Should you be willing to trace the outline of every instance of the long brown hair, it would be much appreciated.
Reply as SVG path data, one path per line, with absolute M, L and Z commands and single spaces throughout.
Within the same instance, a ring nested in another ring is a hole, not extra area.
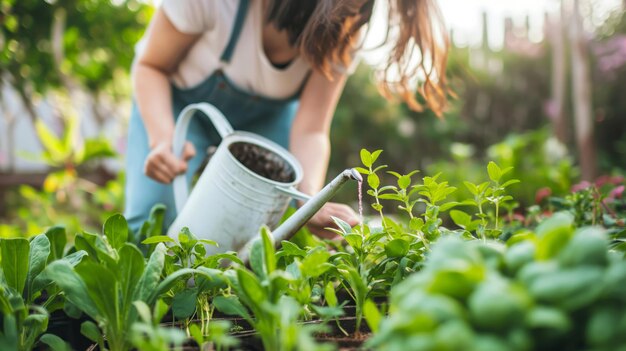
M 389 46 L 391 50 L 385 65 L 377 73 L 380 91 L 387 99 L 397 95 L 413 110 L 422 110 L 424 103 L 440 116 L 446 105 L 448 92 L 446 77 L 446 69 L 448 42 L 447 32 L 435 0 L 386 0 L 388 9 L 388 27 L 385 41 L 382 45 Z M 361 27 L 370 21 L 374 5 L 374 0 L 270 0 L 267 17 L 267 21 L 281 30 L 287 31 L 291 46 L 299 47 L 301 55 L 307 59 L 314 68 L 329 76 L 337 64 L 349 67 Z M 417 79 L 424 80 L 420 86 Z

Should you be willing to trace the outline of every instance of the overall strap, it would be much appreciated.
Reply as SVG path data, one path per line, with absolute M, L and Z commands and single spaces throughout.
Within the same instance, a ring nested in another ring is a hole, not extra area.
M 228 43 L 225 48 L 219 60 L 223 63 L 228 63 L 231 58 L 240 35 L 244 23 L 248 8 L 249 8 L 250 0 L 240 0 L 235 20 L 231 34 Z

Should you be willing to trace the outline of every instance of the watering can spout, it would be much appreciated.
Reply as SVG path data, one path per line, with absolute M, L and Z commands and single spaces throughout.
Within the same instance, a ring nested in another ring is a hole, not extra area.
M 359 182 L 363 181 L 361 174 L 355 169 L 346 169 L 336 177 L 319 192 L 309 199 L 299 209 L 277 228 L 272 232 L 272 236 L 277 244 L 283 240 L 288 240 L 303 226 L 307 223 L 312 216 L 320 210 L 323 205 L 330 201 L 339 189 L 349 180 L 355 180 Z M 247 261 L 248 255 L 248 251 L 251 241 L 239 252 L 239 256 L 243 261 Z

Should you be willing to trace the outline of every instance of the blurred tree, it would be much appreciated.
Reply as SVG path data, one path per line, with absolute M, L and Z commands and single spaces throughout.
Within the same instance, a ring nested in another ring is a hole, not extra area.
M 144 31 L 153 10 L 151 6 L 137 0 L 0 0 L 0 79 L 15 90 L 30 119 L 34 122 L 37 117 L 35 105 L 45 95 L 63 124 L 67 118 L 63 116 L 76 114 L 77 106 L 90 108 L 98 123 L 102 124 L 111 115 L 102 106 L 112 106 L 112 102 L 126 101 L 129 92 L 127 75 L 134 55 L 134 46 Z M 7 112 L 6 102 L 0 100 L 0 106 L 10 128 L 15 125 L 15 119 L 26 116 L 13 116 Z M 100 102 L 107 99 L 107 104 Z

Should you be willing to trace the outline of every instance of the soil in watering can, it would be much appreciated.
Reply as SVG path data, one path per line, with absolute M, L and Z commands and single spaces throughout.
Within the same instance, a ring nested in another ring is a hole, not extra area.
M 233 156 L 247 168 L 259 175 L 265 178 L 279 182 L 288 183 L 295 180 L 295 174 L 292 168 L 282 157 L 271 151 L 257 145 L 248 143 L 238 142 L 230 145 L 229 150 Z

